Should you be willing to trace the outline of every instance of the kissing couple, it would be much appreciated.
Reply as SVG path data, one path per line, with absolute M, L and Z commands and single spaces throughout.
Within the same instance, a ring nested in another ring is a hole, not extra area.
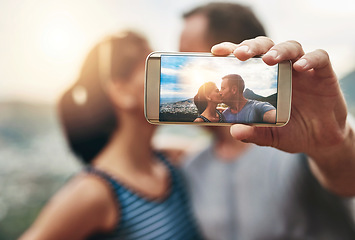
M 221 87 L 220 91 L 214 82 L 205 82 L 200 88 L 194 98 L 194 102 L 198 110 L 199 114 L 193 122 L 208 122 L 231 123 L 276 123 L 276 108 L 269 103 L 245 98 L 243 94 L 245 87 L 244 81 L 240 75 L 236 74 L 230 74 L 222 77 Z M 223 103 L 229 106 L 222 112 L 217 109 L 217 104 Z

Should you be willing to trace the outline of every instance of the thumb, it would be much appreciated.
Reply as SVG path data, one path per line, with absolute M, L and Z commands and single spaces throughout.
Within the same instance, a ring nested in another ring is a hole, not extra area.
M 274 136 L 273 128 L 271 127 L 258 127 L 241 124 L 236 124 L 231 126 L 230 130 L 231 136 L 237 140 L 239 140 L 245 142 L 253 143 L 262 146 L 276 146 L 277 139 Z

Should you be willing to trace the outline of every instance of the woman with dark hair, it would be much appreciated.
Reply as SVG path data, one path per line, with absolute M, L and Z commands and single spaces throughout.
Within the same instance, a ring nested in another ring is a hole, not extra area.
M 80 77 L 59 101 L 59 113 L 65 134 L 71 148 L 86 165 L 83 171 L 78 174 L 60 191 L 53 198 L 43 210 L 31 228 L 22 236 L 20 240 L 37 239 L 194 239 L 200 239 L 199 233 L 191 213 L 186 192 L 180 173 L 160 154 L 155 153 L 151 146 L 151 138 L 155 128 L 146 121 L 143 112 L 144 65 L 146 57 L 151 50 L 146 40 L 134 32 L 126 32 L 118 36 L 112 36 L 98 44 L 92 49 L 83 65 Z
M 222 99 L 218 89 L 215 83 L 211 82 L 206 82 L 199 88 L 198 92 L 195 96 L 194 98 L 194 102 L 198 110 L 199 114 L 195 120 L 193 121 L 196 122 L 225 122 L 224 118 L 222 114 L 222 113 L 217 110 L 217 105 L 222 102 Z

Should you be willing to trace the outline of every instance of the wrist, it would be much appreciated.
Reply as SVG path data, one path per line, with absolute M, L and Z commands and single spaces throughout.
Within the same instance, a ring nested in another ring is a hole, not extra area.
M 338 130 L 337 136 L 333 138 L 337 140 L 332 140 L 332 142 L 321 147 L 316 148 L 311 150 L 308 154 L 311 158 L 317 161 L 325 162 L 327 160 L 331 161 L 332 160 L 341 158 L 349 155 L 351 156 L 355 155 L 355 137 L 354 130 L 347 121 L 342 130 Z M 324 131 L 329 131 L 325 129 Z
M 329 146 L 314 153 L 309 155 L 310 166 L 312 171 L 323 186 L 324 186 L 333 192 L 340 195 L 348 196 L 355 195 L 355 137 L 354 130 L 347 121 L 344 131 L 344 138 L 336 144 L 332 146 Z

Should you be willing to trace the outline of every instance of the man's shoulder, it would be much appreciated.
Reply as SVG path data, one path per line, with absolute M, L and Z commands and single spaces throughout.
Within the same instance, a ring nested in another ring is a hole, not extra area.
M 271 104 L 269 102 L 265 102 L 256 100 L 248 100 L 248 104 L 247 102 L 249 108 L 252 109 L 257 110 L 257 109 L 265 112 L 271 110 L 275 109 L 275 107 Z
M 184 163 L 182 165 L 183 170 L 185 170 L 193 168 L 197 168 L 201 165 L 206 165 L 209 160 L 212 159 L 213 159 L 213 157 L 211 153 L 212 151 L 213 145 L 210 144 L 205 148 L 199 152 L 191 155 L 185 159 Z
M 252 100 L 248 100 L 248 104 L 253 105 L 259 106 L 263 106 L 268 105 L 266 106 L 271 106 L 273 105 L 268 102 L 264 101 Z
M 295 162 L 296 159 L 300 159 L 302 154 L 294 154 L 285 152 L 271 147 L 266 147 L 253 145 L 242 154 L 235 157 L 235 160 L 238 161 L 240 165 L 251 165 L 255 166 L 267 164 L 274 164 L 278 165 L 277 163 L 291 164 Z M 200 168 L 207 165 L 212 161 L 214 162 L 217 158 L 214 152 L 214 144 L 211 144 L 201 151 L 187 158 L 183 165 L 184 169 L 191 169 Z
M 301 154 L 293 153 L 288 153 L 277 149 L 272 147 L 254 145 L 249 148 L 249 149 L 242 157 L 246 159 L 246 162 L 248 162 L 248 164 L 255 164 L 273 162 L 273 163 L 280 162 L 291 162 L 296 159 L 300 159 L 301 158 Z

